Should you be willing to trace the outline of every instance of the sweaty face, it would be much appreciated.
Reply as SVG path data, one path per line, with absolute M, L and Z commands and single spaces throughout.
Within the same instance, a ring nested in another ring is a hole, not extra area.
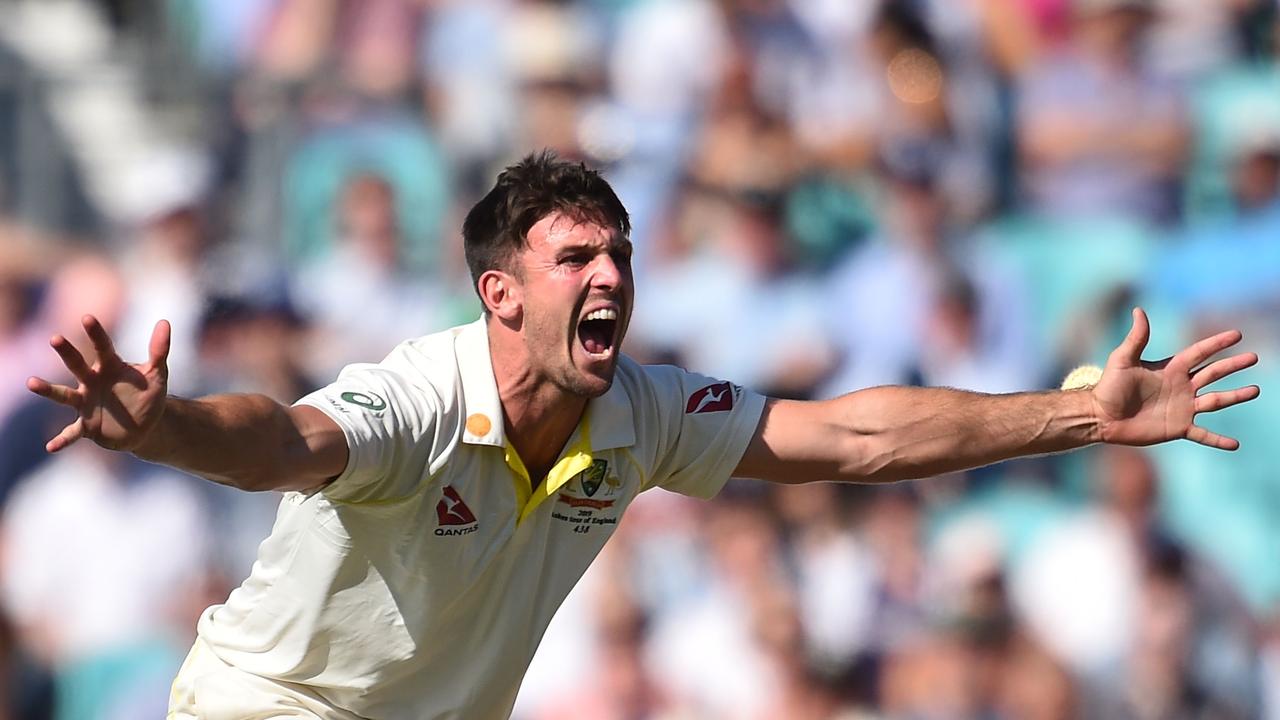
M 630 263 L 632 243 L 613 229 L 553 212 L 533 226 L 527 236 L 529 245 L 516 256 L 522 268 L 524 335 L 534 369 L 566 392 L 587 397 L 601 396 L 610 387 L 632 308 L 634 289 Z

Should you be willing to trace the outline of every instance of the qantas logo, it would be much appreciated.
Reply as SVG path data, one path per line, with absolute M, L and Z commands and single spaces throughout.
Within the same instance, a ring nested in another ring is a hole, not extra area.
M 733 406 L 733 394 L 731 385 L 727 382 L 722 382 L 705 387 L 693 393 L 689 398 L 686 408 L 686 414 L 695 414 L 711 412 L 719 412 L 731 410 Z
M 470 534 L 478 529 L 478 523 L 475 516 L 451 485 L 443 488 L 443 498 L 437 503 L 436 510 L 440 527 L 433 532 L 438 536 Z

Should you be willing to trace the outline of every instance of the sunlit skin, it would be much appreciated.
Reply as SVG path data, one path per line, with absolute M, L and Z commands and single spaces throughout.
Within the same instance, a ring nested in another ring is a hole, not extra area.
M 535 479 L 548 470 L 581 418 L 589 399 L 604 394 L 611 385 L 634 302 L 630 241 L 612 228 L 554 213 L 535 224 L 527 234 L 527 245 L 514 256 L 511 270 L 488 270 L 477 283 L 487 309 L 491 352 L 509 438 Z M 594 356 L 587 352 L 578 334 L 581 318 L 599 308 L 616 310 L 617 318 L 609 351 Z
M 1236 439 L 1217 434 L 1195 423 L 1196 415 L 1220 410 L 1258 397 L 1260 390 L 1254 385 L 1213 392 L 1202 392 L 1208 385 L 1257 364 L 1257 353 L 1247 352 L 1208 362 L 1216 354 L 1239 343 L 1243 335 L 1237 330 L 1228 330 L 1200 340 L 1172 356 L 1160 361 L 1144 361 L 1140 356 L 1150 337 L 1149 321 L 1144 311 L 1135 308 L 1131 330 L 1125 340 L 1109 357 L 1102 377 L 1091 394 L 1099 424 L 1100 440 L 1114 444 L 1144 446 L 1181 438 L 1223 450 L 1237 450 L 1240 444 Z
M 1143 446 L 1183 438 L 1215 449 L 1236 450 L 1240 443 L 1196 424 L 1197 417 L 1252 400 L 1260 394 L 1256 385 L 1210 392 L 1209 386 L 1256 364 L 1259 358 L 1252 352 L 1211 359 L 1241 341 L 1241 332 L 1232 329 L 1201 340 L 1160 362 L 1141 359 L 1150 333 L 1146 314 L 1135 308 L 1131 332 L 1109 358 L 1099 383 L 1089 392 L 983 395 L 938 388 L 874 387 L 820 403 L 772 400 L 734 475 L 792 483 L 836 479 L 857 482 L 887 482 L 931 476 L 1023 455 L 1059 452 L 1096 442 Z M 629 241 L 596 224 L 551 215 L 529 231 L 527 247 L 516 253 L 511 272 L 496 269 L 481 276 L 478 287 L 489 313 L 490 347 L 508 438 L 539 483 L 580 421 L 590 399 L 610 388 L 633 302 Z M 106 448 L 127 451 L 237 486 L 255 489 L 302 489 L 323 486 L 347 465 L 347 450 L 341 428 L 312 407 L 282 407 L 264 396 L 237 395 L 188 400 L 167 396 L 168 322 L 157 323 L 145 363 L 128 364 L 117 353 L 100 321 L 86 315 L 82 323 L 97 356 L 91 364 L 60 334 L 50 341 L 77 383 L 63 386 L 32 376 L 27 384 L 30 391 L 76 410 L 79 417 L 45 445 L 54 453 L 85 437 Z M 601 306 L 619 311 L 608 351 L 597 358 L 586 352 L 576 331 L 584 314 Z

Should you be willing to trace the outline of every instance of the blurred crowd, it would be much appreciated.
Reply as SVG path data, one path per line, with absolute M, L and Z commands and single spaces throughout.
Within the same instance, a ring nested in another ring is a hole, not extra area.
M 241 493 L 79 444 L 52 458 L 42 451 L 69 413 L 25 392 L 27 375 L 66 379 L 48 337 L 63 332 L 88 355 L 78 318 L 97 314 L 126 356 L 141 358 L 155 321 L 173 322 L 172 392 L 258 392 L 289 403 L 356 361 L 377 361 L 399 341 L 473 319 L 480 312 L 461 259 L 460 219 L 504 165 L 543 147 L 603 169 L 633 215 L 638 304 L 625 350 L 646 362 L 671 362 L 779 396 L 813 399 L 886 383 L 943 385 L 993 393 L 1054 387 L 1074 365 L 1103 362 L 1139 303 L 1153 316 L 1152 358 L 1211 331 L 1238 326 L 1264 361 L 1244 378 L 1265 388 L 1261 399 L 1204 422 L 1244 443 L 1234 455 L 1182 443 L 1148 450 L 1102 447 L 898 486 L 768 486 L 736 481 L 709 504 L 655 491 L 642 497 L 551 626 L 520 694 L 518 720 L 941 718 L 1280 718 L 1280 479 L 1273 468 L 1280 342 L 1280 5 L 1275 0 L 9 0 L 0 14 L 0 719 L 133 720 L 164 717 L 169 683 L 191 641 L 196 614 L 244 578 L 280 498 Z

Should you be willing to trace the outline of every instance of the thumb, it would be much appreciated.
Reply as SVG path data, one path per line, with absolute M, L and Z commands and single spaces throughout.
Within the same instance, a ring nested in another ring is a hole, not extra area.
M 171 345 L 171 327 L 169 321 L 161 319 L 155 326 L 149 344 L 149 357 L 151 366 L 162 371 L 167 371 L 167 358 L 169 354 Z
M 1130 330 L 1124 339 L 1112 354 L 1112 359 L 1121 361 L 1126 367 L 1139 364 L 1150 337 L 1150 328 L 1148 319 L 1144 310 L 1139 307 L 1135 307 L 1132 312 L 1133 322 Z

